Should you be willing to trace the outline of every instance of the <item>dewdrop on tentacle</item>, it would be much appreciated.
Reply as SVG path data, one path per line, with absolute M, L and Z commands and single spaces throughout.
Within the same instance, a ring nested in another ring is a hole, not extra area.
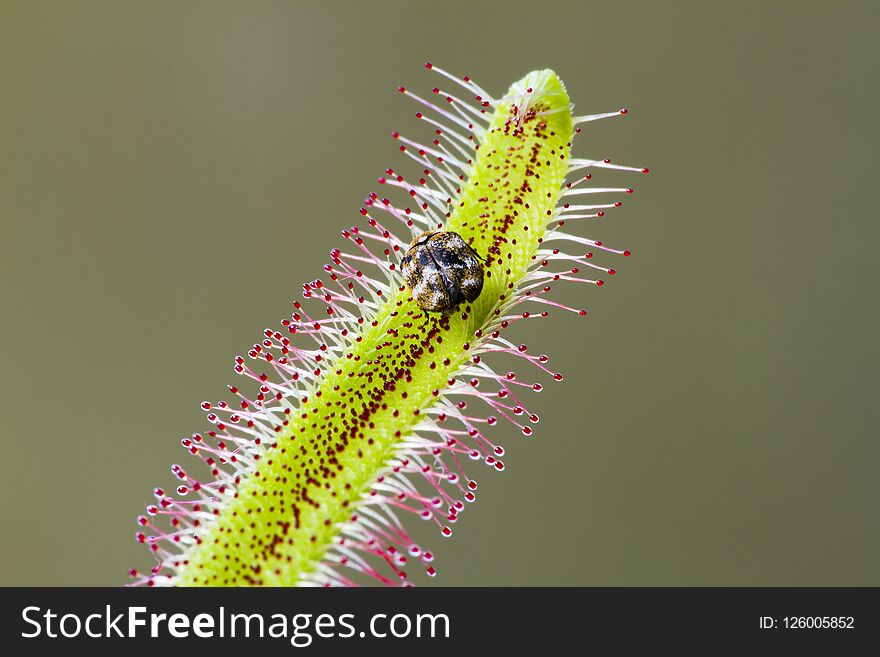
M 341 232 L 347 247 L 334 249 L 321 277 L 303 285 L 303 298 L 278 328 L 269 328 L 233 365 L 245 384 L 230 387 L 227 400 L 202 403 L 210 428 L 182 439 L 184 449 L 203 462 L 172 466 L 176 484 L 154 490 L 155 500 L 138 519 L 137 540 L 147 545 L 157 562 L 148 572 L 130 571 L 135 583 L 151 585 L 356 585 L 372 580 L 391 585 L 409 585 L 414 570 L 435 576 L 434 550 L 413 540 L 407 528 L 421 520 L 434 526 L 441 537 L 449 537 L 462 512 L 476 499 L 479 470 L 504 471 L 501 423 L 510 423 L 528 437 L 539 418 L 527 409 L 525 393 L 541 391 L 547 380 L 562 380 L 545 356 L 517 343 L 510 328 L 520 320 L 546 318 L 556 309 L 586 314 L 548 297 L 557 282 L 601 285 L 615 270 L 597 262 L 603 256 L 630 254 L 583 235 L 590 220 L 605 216 L 631 188 L 593 184 L 593 175 L 648 171 L 614 164 L 608 159 L 570 159 L 571 142 L 581 124 L 627 114 L 627 110 L 573 117 L 565 88 L 552 71 L 534 71 L 512 85 L 505 96 L 495 99 L 468 77 L 458 78 L 428 64 L 440 83 L 425 95 L 400 87 L 398 91 L 416 103 L 422 138 L 392 134 L 406 162 L 400 170 L 388 169 L 379 181 L 383 193 L 370 193 L 361 209 L 362 222 Z M 494 353 L 521 357 L 522 371 L 500 372 L 491 368 Z

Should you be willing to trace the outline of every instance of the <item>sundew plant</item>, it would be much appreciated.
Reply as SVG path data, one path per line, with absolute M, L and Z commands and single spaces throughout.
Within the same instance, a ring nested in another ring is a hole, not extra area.
M 594 187 L 591 172 L 600 168 L 647 174 L 647 169 L 617 165 L 606 159 L 572 159 L 572 143 L 582 124 L 626 114 L 627 109 L 575 117 L 564 83 L 550 70 L 535 70 L 511 85 L 505 96 L 494 98 L 469 78 L 459 78 L 426 63 L 442 83 L 422 96 L 400 86 L 399 92 L 420 106 L 416 117 L 430 129 L 430 138 L 422 142 L 393 133 L 407 164 L 405 170 L 388 169 L 379 181 L 383 193 L 371 193 L 360 210 L 361 224 L 342 230 L 345 247 L 333 249 L 321 277 L 302 285 L 302 299 L 277 329 L 271 327 L 233 366 L 245 384 L 230 387 L 228 401 L 202 402 L 211 429 L 181 440 L 184 448 L 207 464 L 211 477 L 197 478 L 183 465 L 172 465 L 176 486 L 154 490 L 156 500 L 138 520 L 137 540 L 149 547 L 158 562 L 146 572 L 130 571 L 134 584 L 191 586 L 294 585 L 348 586 L 373 581 L 388 585 L 410 585 L 414 568 L 435 575 L 433 550 L 414 542 L 407 528 L 418 521 L 434 524 L 440 537 L 450 537 L 461 513 L 477 498 L 476 470 L 502 471 L 504 451 L 496 436 L 505 422 L 529 437 L 539 418 L 528 410 L 523 397 L 542 390 L 544 382 L 563 379 L 545 356 L 515 342 L 515 324 L 561 312 L 587 313 L 550 299 L 557 282 L 600 286 L 615 270 L 595 261 L 630 254 L 581 234 L 586 226 L 620 204 L 629 187 Z M 483 259 L 484 286 L 477 299 L 445 313 L 422 311 L 400 273 L 400 262 L 413 238 L 427 231 L 454 231 Z M 491 367 L 496 354 L 511 354 L 522 359 L 521 372 L 499 372 Z

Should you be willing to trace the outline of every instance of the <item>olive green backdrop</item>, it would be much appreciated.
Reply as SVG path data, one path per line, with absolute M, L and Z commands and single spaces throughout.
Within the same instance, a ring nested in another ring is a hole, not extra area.
M 593 226 L 592 237 L 634 250 L 605 288 L 564 292 L 592 310 L 589 320 L 561 316 L 520 328 L 521 341 L 552 356 L 567 378 L 531 400 L 543 420 L 530 441 L 506 427 L 499 432 L 509 449 L 504 474 L 482 473 L 479 502 L 463 515 L 450 542 L 430 533 L 442 585 L 880 585 L 878 491 L 877 145 L 877 13 L 868 3 L 434 2 L 0 2 L 0 283 L 2 323 L 0 584 L 124 584 L 126 568 L 152 563 L 134 539 L 135 521 L 155 484 L 171 484 L 170 463 L 194 464 L 177 441 L 207 425 L 197 403 L 225 396 L 233 358 L 288 313 L 303 280 L 314 278 L 383 168 L 401 164 L 390 131 L 418 132 L 414 106 L 394 91 L 398 83 L 428 90 L 437 80 L 421 68 L 427 58 L 498 93 L 531 68 L 552 67 L 562 76 L 581 114 L 630 107 L 628 118 L 590 125 L 575 152 L 653 168 L 649 176 L 620 177 L 637 189 L 620 210 Z

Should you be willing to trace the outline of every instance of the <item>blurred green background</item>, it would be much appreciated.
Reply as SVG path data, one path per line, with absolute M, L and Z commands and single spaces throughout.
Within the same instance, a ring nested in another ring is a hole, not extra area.
M 503 475 L 482 474 L 479 502 L 463 515 L 450 542 L 430 533 L 442 585 L 880 585 L 878 491 L 878 227 L 876 203 L 878 12 L 871 3 L 697 2 L 11 2 L 0 2 L 0 218 L 2 509 L 0 585 L 113 585 L 125 583 L 127 567 L 151 565 L 147 552 L 134 542 L 135 520 L 156 484 L 171 484 L 170 463 L 193 464 L 178 438 L 206 427 L 198 402 L 226 397 L 233 357 L 286 315 L 304 280 L 314 278 L 383 168 L 401 164 L 390 131 L 420 133 L 411 103 L 394 91 L 398 84 L 428 90 L 437 80 L 421 68 L 428 59 L 499 94 L 529 69 L 551 66 L 563 77 L 580 114 L 630 107 L 627 118 L 589 125 L 575 152 L 653 168 L 649 176 L 620 177 L 637 190 L 621 209 L 591 227 L 590 236 L 634 251 L 608 286 L 563 292 L 592 310 L 589 320 L 561 316 L 518 329 L 523 342 L 550 354 L 567 379 L 531 399 L 543 421 L 530 441 L 507 427 L 498 432 L 509 451 Z

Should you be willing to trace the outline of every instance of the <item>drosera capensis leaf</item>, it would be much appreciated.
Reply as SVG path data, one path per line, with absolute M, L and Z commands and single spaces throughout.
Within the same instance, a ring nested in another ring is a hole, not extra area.
M 601 285 L 615 270 L 593 263 L 593 253 L 630 255 L 567 229 L 604 215 L 631 188 L 591 186 L 591 170 L 614 169 L 647 173 L 647 169 L 619 166 L 606 159 L 571 159 L 571 144 L 580 124 L 628 113 L 624 110 L 573 118 L 565 85 L 551 70 L 533 71 L 512 85 L 504 97 L 495 99 L 468 78 L 458 78 L 426 63 L 443 81 L 425 96 L 398 88 L 421 106 L 416 116 L 430 127 L 431 137 L 425 144 L 394 133 L 401 152 L 418 165 L 411 179 L 389 168 L 379 183 L 407 200 L 402 205 L 374 192 L 364 202 L 361 225 L 344 230 L 347 250 L 334 249 L 322 277 L 303 285 L 303 300 L 278 330 L 268 329 L 246 355 L 235 358 L 235 371 L 256 384 L 253 393 L 230 385 L 231 400 L 202 404 L 212 428 L 182 441 L 184 448 L 205 461 L 213 477 L 203 482 L 177 464 L 171 468 L 179 483 L 174 491 L 155 489 L 156 500 L 139 519 L 138 540 L 151 548 L 158 563 L 148 572 L 129 571 L 136 584 L 193 586 L 216 585 L 353 585 L 371 578 L 388 585 L 408 585 L 413 567 L 435 574 L 432 550 L 414 543 L 405 526 L 424 518 L 447 538 L 461 513 L 477 496 L 472 472 L 481 466 L 503 471 L 503 448 L 492 440 L 496 424 L 505 419 L 529 437 L 538 418 L 519 400 L 522 392 L 544 387 L 537 379 L 563 379 L 547 366 L 549 359 L 507 339 L 508 329 L 519 320 L 543 318 L 558 310 L 587 314 L 547 298 L 553 284 L 564 281 Z M 430 230 L 455 231 L 485 260 L 483 291 L 475 301 L 446 314 L 421 311 L 400 275 L 400 259 L 414 236 Z M 527 377 L 493 371 L 489 362 L 496 353 L 519 355 L 528 366 Z

